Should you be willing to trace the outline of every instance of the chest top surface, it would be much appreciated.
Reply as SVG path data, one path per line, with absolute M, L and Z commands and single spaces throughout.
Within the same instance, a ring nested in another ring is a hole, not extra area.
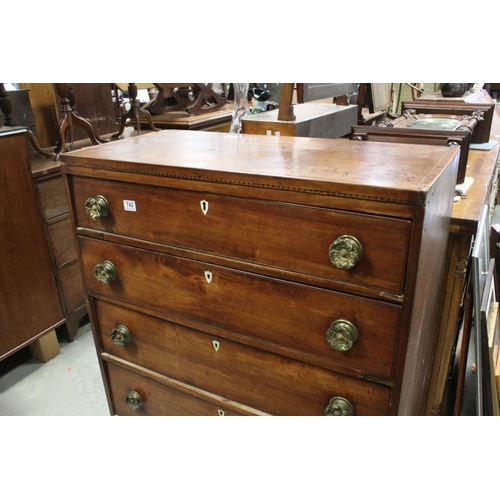
M 132 174 L 143 174 L 215 182 L 231 183 L 288 190 L 302 190 L 306 182 L 308 189 L 328 194 L 357 198 L 391 198 L 400 203 L 421 205 L 425 202 L 426 194 L 458 152 L 458 147 L 352 141 L 344 139 L 320 139 L 316 138 L 263 136 L 248 134 L 241 135 L 199 131 L 166 130 L 161 132 L 143 135 L 63 154 L 60 158 L 64 164 L 76 167 L 117 171 Z

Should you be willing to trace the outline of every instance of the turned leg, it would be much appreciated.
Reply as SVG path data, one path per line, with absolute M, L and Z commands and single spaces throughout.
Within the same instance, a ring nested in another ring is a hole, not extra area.
M 61 98 L 61 111 L 64 115 L 60 122 L 59 129 L 59 142 L 56 151 L 55 161 L 59 159 L 60 154 L 66 151 L 66 138 L 65 140 L 66 128 L 74 126 L 80 126 L 87 132 L 93 144 L 97 145 L 103 142 L 107 142 L 107 140 L 98 138 L 90 121 L 82 117 L 73 110 L 74 98 L 70 84 L 65 84 L 57 83 L 56 88 L 58 93 Z
M 140 134 L 140 116 L 141 114 L 146 117 L 150 126 L 153 131 L 160 131 L 160 129 L 156 128 L 152 120 L 151 115 L 148 110 L 144 110 L 140 107 L 140 103 L 137 97 L 137 86 L 133 83 L 129 83 L 128 89 L 131 107 L 131 109 L 126 113 L 122 115 L 120 131 L 112 136 L 114 138 L 119 138 L 122 134 L 125 128 L 126 121 L 129 119 L 134 119 L 136 124 L 136 128 L 139 136 Z

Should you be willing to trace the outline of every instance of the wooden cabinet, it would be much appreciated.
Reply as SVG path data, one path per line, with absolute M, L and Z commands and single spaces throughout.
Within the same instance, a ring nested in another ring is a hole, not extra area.
M 80 322 L 87 312 L 85 291 L 78 266 L 76 250 L 71 223 L 69 216 L 66 188 L 60 169 L 60 163 L 43 157 L 34 152 L 30 157 L 33 176 L 38 190 L 40 205 L 39 209 L 43 219 L 52 263 L 51 267 L 55 277 L 69 340 L 73 339 L 77 333 Z
M 80 264 L 91 308 L 90 314 L 111 413 L 126 415 L 345 415 L 418 415 L 424 413 L 443 294 L 444 266 L 459 157 L 457 148 L 319 139 L 169 130 L 64 154 L 62 169 L 67 181 Z
M 415 100 L 402 103 L 402 111 L 411 109 L 420 114 L 445 114 L 458 116 L 463 115 L 471 116 L 475 113 L 480 113 L 482 118 L 474 128 L 471 139 L 471 144 L 481 144 L 489 142 L 492 131 L 492 126 L 495 113 L 495 102 L 486 91 L 483 89 L 479 91 L 471 93 L 467 93 L 462 97 L 443 97 L 441 92 L 427 94 Z
M 0 248 L 0 360 L 31 343 L 60 325 L 64 320 L 53 272 L 42 219 L 40 213 L 36 188 L 31 171 L 24 129 L 7 129 L 0 130 L 0 215 L 1 225 Z

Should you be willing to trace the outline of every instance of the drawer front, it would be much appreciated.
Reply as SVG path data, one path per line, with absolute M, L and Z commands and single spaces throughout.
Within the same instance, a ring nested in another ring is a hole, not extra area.
M 273 415 L 322 415 L 332 396 L 340 396 L 349 400 L 354 407 L 356 415 L 369 415 L 386 414 L 390 392 L 388 387 L 339 375 L 331 371 L 250 347 L 147 315 L 142 314 L 102 301 L 96 301 L 97 319 L 104 352 L 185 383 Z
M 67 197 L 65 184 L 61 176 L 54 176 L 56 177 L 42 178 L 38 181 L 38 187 L 42 212 L 43 216 L 47 220 L 62 214 L 68 213 Z
M 80 237 L 84 270 L 88 289 L 92 292 L 185 318 L 271 344 L 286 355 L 305 353 L 311 358 L 318 358 L 332 368 L 342 365 L 351 369 L 389 377 L 392 373 L 393 352 L 400 313 L 400 306 L 266 277 L 199 262 L 92 239 Z M 358 335 L 350 350 L 343 352 L 330 347 L 326 336 L 333 323 L 345 319 L 356 327 Z M 104 261 L 113 262 L 117 271 L 117 278 L 106 284 L 98 282 L 94 274 L 94 267 Z
M 73 260 L 76 262 L 76 251 L 72 232 L 71 221 L 69 218 L 64 219 L 52 224 L 48 224 L 49 234 L 54 257 L 58 268 Z
M 76 211 L 77 225 L 90 228 L 164 243 L 298 272 L 336 281 L 348 282 L 400 294 L 403 288 L 410 225 L 408 221 L 274 202 L 263 201 L 220 195 L 90 179 L 77 178 L 72 178 Z M 329 246 L 343 235 L 350 235 L 360 241 L 363 248 L 361 259 L 350 269 L 340 269 L 333 264 L 329 257 Z M 93 221 L 86 213 L 86 200 L 97 195 L 103 195 L 109 203 L 109 214 Z M 134 203 L 134 210 L 125 209 L 125 200 Z
M 123 416 L 237 416 L 248 414 L 236 411 L 230 406 L 215 400 L 210 402 L 165 385 L 158 382 L 112 364 L 108 362 L 106 365 L 111 394 L 116 414 Z M 142 400 L 141 406 L 137 409 L 129 407 L 126 402 L 126 398 L 134 390 Z

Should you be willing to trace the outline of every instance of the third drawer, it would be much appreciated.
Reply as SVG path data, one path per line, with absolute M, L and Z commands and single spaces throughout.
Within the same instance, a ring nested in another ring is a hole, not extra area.
M 96 301 L 95 305 L 97 314 L 100 336 L 105 353 L 134 364 L 139 372 L 144 368 L 213 394 L 274 415 L 322 415 L 332 397 L 344 397 L 354 406 L 355 414 L 364 415 L 386 414 L 388 407 L 390 388 L 364 380 L 359 380 L 308 364 L 250 347 L 219 337 L 102 301 Z M 125 343 L 120 335 L 116 336 L 117 330 L 123 332 L 123 326 L 128 329 Z

